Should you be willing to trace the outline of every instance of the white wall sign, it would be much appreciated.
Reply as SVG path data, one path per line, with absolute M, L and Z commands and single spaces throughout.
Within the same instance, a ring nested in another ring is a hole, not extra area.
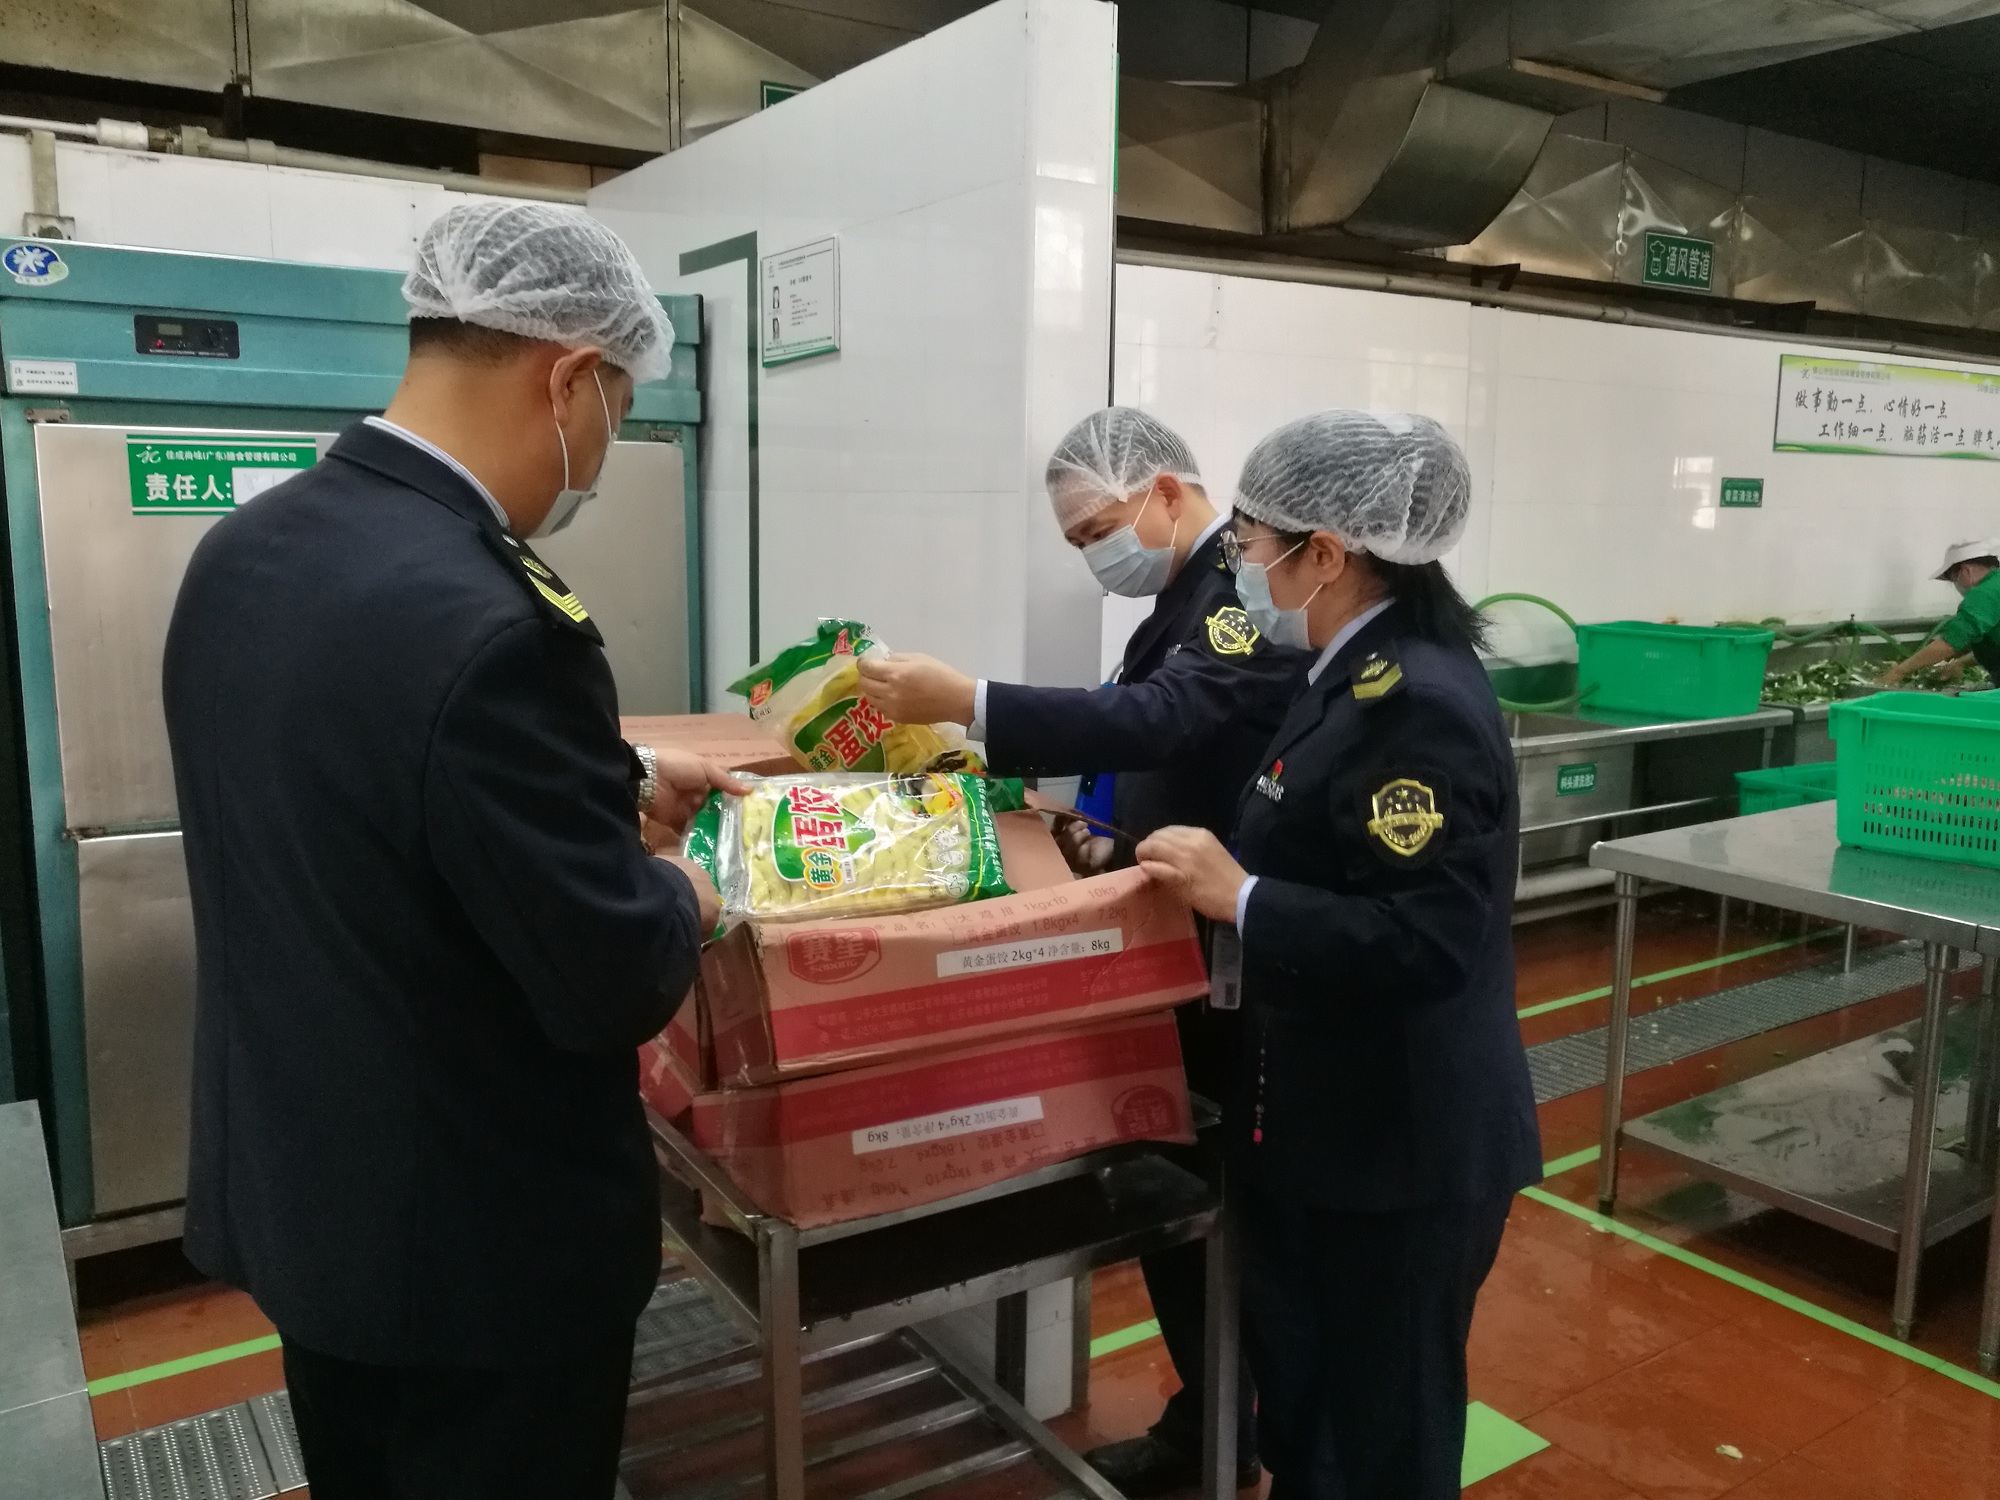
M 1931 368 L 1788 354 L 1781 356 L 1774 449 L 1780 451 L 2000 460 L 2000 373 Z
M 769 367 L 838 350 L 840 333 L 839 320 L 840 289 L 837 238 L 830 238 L 762 257 L 760 315 L 762 366 Z

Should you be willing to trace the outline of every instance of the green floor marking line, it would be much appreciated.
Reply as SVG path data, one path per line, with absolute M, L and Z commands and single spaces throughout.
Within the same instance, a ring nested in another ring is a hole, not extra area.
M 112 1375 L 88 1382 L 86 1390 L 93 1397 L 121 1390 L 260 1353 L 280 1349 L 280 1336 L 273 1334 L 146 1367 L 138 1370 Z
M 1635 978 L 1632 983 L 1634 989 L 1668 981 L 1840 935 L 1844 929 L 1835 927 L 1709 959 Z M 1612 987 L 1604 986 L 1570 996 L 1518 1009 L 1516 1017 L 1524 1019 L 1610 996 Z
M 1543 1163 L 1544 1178 L 1556 1176 L 1568 1171 L 1597 1161 L 1601 1153 L 1600 1147 L 1594 1145 L 1565 1156 Z
M 1160 1325 L 1155 1318 L 1092 1339 L 1090 1346 L 1090 1358 L 1095 1359 L 1152 1339 L 1160 1335 Z
M 1468 1405 L 1465 1443 L 1461 1471 L 1461 1487 L 1466 1488 L 1550 1446 L 1547 1440 L 1482 1403 L 1475 1400 Z
M 1523 1196 L 1570 1215 L 1603 1232 L 1612 1233 L 1742 1289 L 1992 1397 L 2000 1399 L 2000 1384 L 1934 1355 L 1830 1311 L 1738 1271 L 1537 1187 L 1523 1189 Z

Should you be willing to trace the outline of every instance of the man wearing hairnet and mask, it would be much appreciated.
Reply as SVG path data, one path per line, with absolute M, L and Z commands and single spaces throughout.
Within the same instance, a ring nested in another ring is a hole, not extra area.
M 683 825 L 716 779 L 692 759 L 635 750 L 620 739 L 613 681 L 586 605 L 534 554 L 530 541 L 567 525 L 588 498 L 634 386 L 664 373 L 673 335 L 629 250 L 608 230 L 574 209 L 491 203 L 452 209 L 427 231 L 403 291 L 411 309 L 409 366 L 385 413 L 343 431 L 320 464 L 219 520 L 193 554 L 166 641 L 164 691 L 196 930 L 197 1004 L 186 1253 L 205 1272 L 248 1291 L 275 1325 L 314 1500 L 402 1496 L 608 1500 L 614 1490 L 635 1322 L 657 1279 L 661 1252 L 655 1170 L 637 1096 L 636 1047 L 666 1024 L 691 984 L 717 901 L 698 869 L 648 855 L 639 819 Z
M 1090 415 L 1066 434 L 1047 464 L 1046 484 L 1058 526 L 1108 593 L 1156 599 L 1152 612 L 1131 636 L 1114 683 L 1091 691 L 975 681 L 930 657 L 899 654 L 860 662 L 864 692 L 896 722 L 958 722 L 985 744 L 990 764 L 1004 774 L 1116 773 L 1109 817 L 1120 837 L 1097 836 L 1077 821 L 1062 830 L 1072 863 L 1083 874 L 1132 863 L 1135 842 L 1168 824 L 1192 824 L 1226 836 L 1257 756 L 1282 719 L 1307 658 L 1272 641 L 1247 618 L 1224 559 L 1226 521 L 1209 502 L 1190 450 L 1177 434 L 1141 411 L 1113 406 Z M 1197 1243 L 1142 1258 L 1147 1288 L 1181 1386 L 1147 1436 L 1098 1448 L 1085 1457 L 1133 1500 L 1193 1485 L 1198 1476 L 1203 1403 L 1204 1251 Z M 1191 1087 L 1226 1106 L 1237 1047 L 1236 1012 L 1198 1001 L 1176 1013 Z M 1259 1476 L 1248 1373 L 1239 1384 L 1239 1479 L 1247 1486 Z M 1224 958 L 1215 1000 L 1234 1006 Z
M 1142 866 L 1180 887 L 1198 912 L 1231 929 L 1241 944 L 1245 1032 L 1238 1109 L 1225 1123 L 1231 1186 L 1242 1227 L 1245 1324 L 1272 1500 L 1446 1500 L 1459 1494 L 1467 1393 L 1465 1348 L 1476 1295 L 1494 1260 L 1513 1195 L 1542 1175 L 1534 1100 L 1515 1013 L 1511 918 L 1518 840 L 1516 773 L 1507 734 L 1477 653 L 1481 625 L 1439 562 L 1463 534 L 1471 488 L 1464 456 L 1438 423 L 1423 417 L 1330 410 L 1277 429 L 1250 452 L 1239 485 L 1231 557 L 1247 612 L 1264 632 L 1304 640 L 1316 654 L 1300 693 L 1243 795 L 1233 854 L 1207 828 L 1166 827 L 1138 847 Z

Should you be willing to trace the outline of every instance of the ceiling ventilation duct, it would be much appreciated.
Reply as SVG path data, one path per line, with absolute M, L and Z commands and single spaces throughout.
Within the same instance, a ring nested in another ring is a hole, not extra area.
M 1454 32 L 1451 0 L 1342 0 L 1331 7 L 1302 63 L 1272 87 L 1267 202 L 1273 232 L 1335 228 L 1411 249 L 1458 245 L 1475 237 L 1502 211 L 1526 178 L 1555 119 L 1551 111 L 1458 88 L 1441 80 Z M 1480 7 L 1459 3 L 1458 25 Z M 1487 6 L 1504 21 L 1505 5 Z

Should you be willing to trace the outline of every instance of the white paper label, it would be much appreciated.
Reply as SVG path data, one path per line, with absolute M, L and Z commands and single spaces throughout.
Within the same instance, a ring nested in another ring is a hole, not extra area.
M 234 503 L 240 506 L 282 483 L 297 476 L 302 471 L 296 468 L 254 467 L 235 467 L 232 471 Z
M 52 394 L 75 395 L 79 390 L 77 364 L 72 361 L 15 359 L 9 362 L 8 379 L 9 389 L 12 394 Z
M 1043 1119 L 1043 1108 L 1040 1096 L 1023 1096 L 856 1130 L 851 1133 L 853 1154 L 859 1155 L 925 1143 Z
M 1085 958 L 1110 956 L 1122 952 L 1122 929 L 1113 928 L 1092 932 L 1020 940 L 976 948 L 941 952 L 936 959 L 939 979 Z
M 1216 1010 L 1238 1010 L 1241 1003 L 1243 956 L 1239 935 L 1233 927 L 1216 924 L 1212 930 L 1209 1004 Z

